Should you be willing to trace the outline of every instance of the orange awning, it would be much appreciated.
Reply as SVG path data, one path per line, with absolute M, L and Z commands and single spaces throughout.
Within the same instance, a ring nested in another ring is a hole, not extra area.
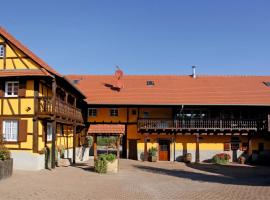
M 118 135 L 125 134 L 125 125 L 113 124 L 98 124 L 96 125 L 90 125 L 89 129 L 88 130 L 88 134 L 94 135 L 92 134 L 105 135 Z

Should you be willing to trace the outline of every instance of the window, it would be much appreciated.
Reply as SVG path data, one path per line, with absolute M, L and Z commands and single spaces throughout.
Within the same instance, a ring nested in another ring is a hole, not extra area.
M 146 83 L 147 86 L 151 86 L 155 85 L 154 82 L 155 81 L 150 80 L 149 79 Z
M 149 112 L 144 112 L 143 114 L 143 118 L 148 118 L 149 116 Z
M 95 108 L 89 108 L 88 111 L 88 116 L 95 117 L 97 116 L 97 109 Z
M 15 141 L 15 143 L 18 139 L 18 121 L 16 120 L 4 120 L 3 123 L 3 136 L 5 141 Z
M 118 116 L 118 109 L 114 108 L 110 109 L 110 116 Z
M 52 141 L 52 131 L 53 133 L 52 127 L 52 123 L 47 123 L 47 141 Z
M 5 97 L 17 97 L 18 95 L 19 86 L 19 82 L 17 81 L 9 81 L 5 82 Z
M 0 58 L 3 58 L 5 53 L 3 52 L 5 52 L 4 49 L 4 45 L 2 44 L 0 44 Z
M 132 109 L 132 115 L 137 115 L 137 113 L 136 109 Z

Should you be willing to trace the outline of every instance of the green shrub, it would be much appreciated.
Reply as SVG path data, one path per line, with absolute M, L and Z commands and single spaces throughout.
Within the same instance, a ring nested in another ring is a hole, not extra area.
M 0 160 L 7 160 L 11 158 L 11 153 L 10 152 L 6 147 L 2 146 L 1 148 L 0 146 Z
M 107 154 L 106 156 L 106 160 L 110 162 L 113 162 L 116 158 L 115 154 Z
M 155 147 L 151 147 L 149 150 L 149 156 L 157 156 L 157 148 Z
M 116 158 L 117 157 L 113 154 L 103 154 L 99 155 L 97 160 L 95 162 L 95 171 L 99 173 L 106 173 L 107 171 L 107 166 L 108 162 L 113 162 Z
M 98 173 L 106 173 L 107 171 L 107 162 L 105 154 L 101 154 L 103 155 L 98 156 L 98 158 L 95 162 L 95 171 Z
M 91 147 L 93 143 L 93 137 L 91 136 L 86 136 L 86 139 L 88 147 Z
M 11 154 L 8 148 L 6 148 L 3 142 L 3 138 L 1 134 L 0 135 L 0 160 L 7 160 L 11 158 Z
M 216 154 L 213 158 L 213 160 L 212 158 L 213 163 L 218 164 L 227 164 L 229 162 L 230 158 L 231 158 L 229 154 L 223 153 L 219 153 L 221 154 Z

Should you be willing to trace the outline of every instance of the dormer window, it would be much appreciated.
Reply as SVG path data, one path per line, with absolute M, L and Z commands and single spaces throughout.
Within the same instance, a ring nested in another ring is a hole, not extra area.
M 262 82 L 268 87 L 270 87 L 270 82 Z
M 5 53 L 4 52 L 5 48 L 4 50 L 4 45 L 2 44 L 0 44 L 0 58 L 3 58 Z
M 73 79 L 73 84 L 75 84 L 75 85 L 79 83 L 80 80 L 76 80 L 78 79 L 74 80 Z
M 147 80 L 146 84 L 147 86 L 151 86 L 155 85 L 154 81 L 151 80 Z

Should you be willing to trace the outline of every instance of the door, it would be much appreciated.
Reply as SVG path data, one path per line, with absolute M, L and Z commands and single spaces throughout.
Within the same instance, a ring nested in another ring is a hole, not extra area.
M 129 159 L 136 160 L 138 160 L 137 155 L 137 140 L 129 140 Z
M 159 140 L 159 160 L 162 161 L 169 161 L 170 159 L 170 141 L 168 140 Z

